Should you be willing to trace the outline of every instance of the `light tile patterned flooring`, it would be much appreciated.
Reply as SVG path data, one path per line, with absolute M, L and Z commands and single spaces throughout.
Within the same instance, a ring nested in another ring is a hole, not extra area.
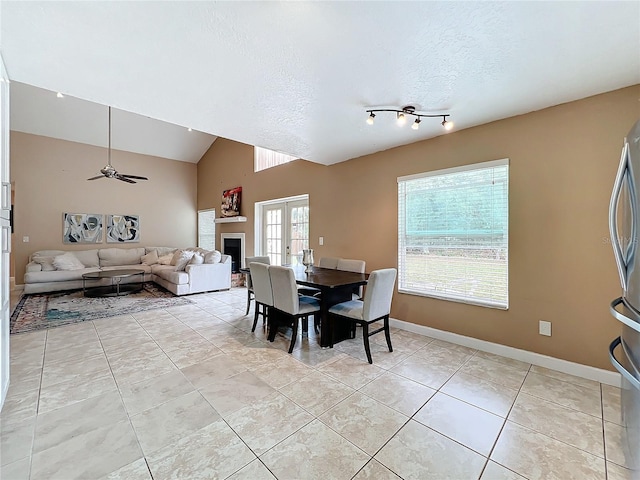
M 619 389 L 535 366 L 396 329 L 392 333 L 394 353 L 387 352 L 383 335 L 372 336 L 374 365 L 366 363 L 360 336 L 330 349 L 320 349 L 314 334 L 299 338 L 293 355 L 287 354 L 288 339 L 280 333 L 274 343 L 267 342 L 262 328 L 251 334 L 252 314 L 245 316 L 246 289 L 191 296 L 192 305 L 104 319 L 11 337 L 11 385 L 1 419 L 0 476 L 3 480 L 42 479 L 261 479 L 453 479 L 512 480 L 520 479 L 629 479 L 621 438 Z

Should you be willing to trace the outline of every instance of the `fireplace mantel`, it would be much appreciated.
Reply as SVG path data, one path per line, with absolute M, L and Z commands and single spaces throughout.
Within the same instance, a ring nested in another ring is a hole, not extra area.
M 232 223 L 245 222 L 247 221 L 247 217 L 241 216 L 236 216 L 232 217 L 227 217 L 215 218 L 214 221 L 216 223 Z

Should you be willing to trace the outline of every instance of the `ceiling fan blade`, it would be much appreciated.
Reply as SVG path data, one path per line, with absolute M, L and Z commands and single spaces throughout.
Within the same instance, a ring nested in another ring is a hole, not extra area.
M 93 177 L 86 179 L 89 180 L 94 180 L 98 179 L 105 178 L 104 175 L 101 175 Z
M 119 174 L 122 177 L 137 179 L 142 180 L 148 180 L 148 178 L 146 177 L 133 175 Z
M 121 175 L 120 174 L 116 174 L 115 177 L 116 178 L 119 180 L 129 183 L 134 183 L 134 184 L 138 182 L 136 182 L 127 178 L 125 178 Z

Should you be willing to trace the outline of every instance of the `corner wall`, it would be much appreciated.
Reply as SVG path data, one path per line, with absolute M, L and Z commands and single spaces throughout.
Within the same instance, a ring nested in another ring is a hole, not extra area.
M 393 297 L 392 317 L 406 321 L 610 370 L 606 347 L 619 334 L 620 326 L 608 313 L 609 302 L 621 293 L 608 233 L 608 206 L 624 136 L 640 116 L 640 85 L 635 86 L 410 144 L 327 167 L 299 161 L 254 174 L 252 147 L 219 138 L 198 164 L 198 208 L 219 208 L 222 189 L 243 186 L 242 215 L 249 217 L 246 224 L 221 225 L 220 232 L 243 231 L 247 236 L 247 255 L 253 254 L 254 202 L 307 193 L 310 199 L 311 244 L 317 260 L 324 255 L 366 259 L 367 271 L 397 265 L 397 177 L 502 158 L 510 158 L 510 260 L 509 267 L 510 309 L 504 311 L 397 293 Z M 553 337 L 538 335 L 538 320 L 552 321 Z M 324 246 L 318 246 L 318 236 L 324 236 Z
M 122 246 L 131 248 L 150 245 L 186 247 L 195 245 L 197 238 L 196 180 L 197 168 L 195 164 L 120 151 L 112 151 L 112 163 L 119 172 L 147 176 L 149 180 L 131 184 L 112 179 L 85 180 L 99 174 L 99 169 L 107 163 L 108 149 L 78 143 L 11 131 L 11 177 L 15 190 L 14 218 L 15 224 L 12 251 L 16 267 L 16 284 L 22 284 L 28 256 L 35 251 L 45 249 L 76 250 Z M 128 244 L 103 243 L 75 245 L 62 244 L 62 221 L 64 213 L 135 214 L 140 216 L 140 242 Z M 29 236 L 29 243 L 23 243 L 23 236 Z

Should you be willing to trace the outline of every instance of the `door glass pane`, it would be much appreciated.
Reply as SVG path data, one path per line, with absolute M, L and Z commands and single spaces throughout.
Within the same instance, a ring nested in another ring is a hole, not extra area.
M 266 234 L 265 243 L 266 250 L 265 255 L 269 256 L 271 265 L 282 265 L 283 261 L 282 254 L 282 241 L 283 227 L 282 223 L 283 217 L 283 211 L 281 207 L 271 208 L 267 207 L 265 214 L 265 230 Z
M 290 229 L 291 258 L 290 261 L 292 265 L 297 265 L 302 263 L 302 250 L 309 248 L 309 207 L 305 204 L 296 204 L 298 203 L 289 205 L 290 216 Z

